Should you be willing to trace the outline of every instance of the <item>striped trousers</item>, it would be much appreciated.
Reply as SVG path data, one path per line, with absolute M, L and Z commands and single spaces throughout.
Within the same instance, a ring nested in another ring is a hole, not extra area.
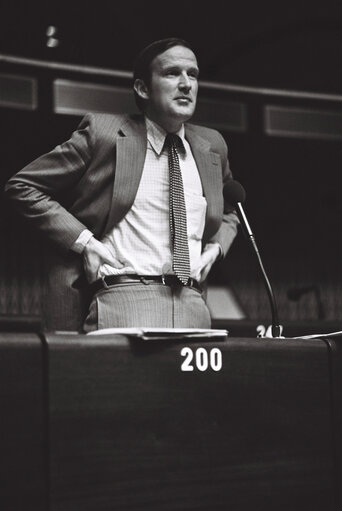
M 148 284 L 138 283 L 131 283 L 117 284 L 101 290 L 95 294 L 90 305 L 88 314 L 83 327 L 86 333 L 99 329 L 120 327 L 189 328 L 210 328 L 211 320 L 208 308 L 201 293 L 193 288 L 180 286 L 174 287 L 152 282 Z

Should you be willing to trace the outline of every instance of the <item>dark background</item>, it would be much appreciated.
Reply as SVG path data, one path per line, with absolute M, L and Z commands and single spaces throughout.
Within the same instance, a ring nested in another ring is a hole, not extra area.
M 183 3 L 154 1 L 136 2 L 119 2 L 104 0 L 93 2 L 58 1 L 28 2 L 13 0 L 3 0 L 1 4 L 0 39 L 2 53 L 58 60 L 64 62 L 98 66 L 131 71 L 135 55 L 142 47 L 156 39 L 173 36 L 186 38 L 194 46 L 200 62 L 202 79 L 248 85 L 337 93 L 341 92 L 342 78 L 340 70 L 342 47 L 342 8 L 339 0 L 327 0 L 323 2 L 311 2 L 307 0 L 281 1 L 262 0 L 255 2 L 244 0 L 237 2 L 196 2 L 192 0 Z M 47 48 L 45 31 L 48 25 L 58 27 L 59 48 Z
M 17 2 L 1 2 L 0 31 L 0 55 L 25 57 L 46 63 L 53 62 L 127 71 L 131 71 L 136 53 L 155 39 L 173 36 L 185 38 L 194 46 L 200 64 L 200 81 L 242 86 L 235 90 L 199 89 L 214 101 L 241 101 L 247 105 L 247 130 L 240 132 L 223 127 L 221 131 L 228 143 L 231 167 L 235 176 L 247 190 L 246 210 L 277 298 L 281 320 L 317 320 L 319 311 L 317 301 L 322 300 L 324 320 L 342 320 L 341 297 L 341 225 L 342 211 L 340 193 L 342 156 L 341 151 L 342 128 L 336 120 L 336 136 L 270 136 L 264 130 L 263 109 L 267 104 L 326 111 L 333 115 L 342 114 L 342 8 L 340 2 L 329 0 L 316 5 L 304 0 L 293 2 L 183 2 L 125 2 L 99 1 L 90 3 L 68 2 Z M 67 139 L 82 116 L 57 114 L 53 111 L 51 81 L 57 78 L 86 80 L 84 74 L 10 62 L 0 57 L 0 73 L 36 76 L 38 80 L 38 108 L 32 112 L 0 105 L 0 126 L 1 134 L 0 157 L 1 186 L 15 172 L 41 154 Z M 18 318 L 40 318 L 41 290 L 45 261 L 42 240 L 21 223 L 2 198 L 1 225 L 2 235 L 0 289 L 0 315 Z M 241 233 L 226 260 L 216 264 L 210 278 L 211 284 L 225 284 L 233 290 L 248 319 L 270 318 L 268 300 L 251 251 Z M 58 47 L 47 47 L 46 28 L 50 25 L 57 27 Z M 297 302 L 288 299 L 288 290 L 293 287 L 310 289 Z M 114 81 L 99 75 L 96 82 L 110 84 Z M 115 84 L 129 86 L 129 80 L 116 79 Z M 307 93 L 321 93 L 329 96 L 311 96 Z

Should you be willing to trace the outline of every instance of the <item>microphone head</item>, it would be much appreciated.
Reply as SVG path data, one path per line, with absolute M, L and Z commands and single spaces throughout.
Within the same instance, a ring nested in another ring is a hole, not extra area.
M 238 203 L 242 203 L 245 201 L 246 197 L 246 193 L 243 187 L 238 181 L 234 180 L 229 180 L 225 185 L 223 190 L 223 194 L 226 201 L 230 204 L 234 206 Z

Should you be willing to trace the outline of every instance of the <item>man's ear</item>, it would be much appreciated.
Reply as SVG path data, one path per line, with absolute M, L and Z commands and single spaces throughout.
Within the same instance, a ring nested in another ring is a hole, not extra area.
M 148 89 L 145 84 L 145 82 L 141 79 L 136 79 L 134 83 L 134 89 L 140 98 L 145 99 L 143 100 L 149 99 L 149 94 Z

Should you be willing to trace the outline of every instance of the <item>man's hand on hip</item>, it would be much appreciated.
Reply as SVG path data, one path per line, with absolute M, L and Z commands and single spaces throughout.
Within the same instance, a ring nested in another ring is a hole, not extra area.
M 201 255 L 200 276 L 200 282 L 203 282 L 207 277 L 210 271 L 212 266 L 217 259 L 221 253 L 221 249 L 219 243 L 208 243 L 205 247 Z
M 101 265 L 105 264 L 109 264 L 115 268 L 122 268 L 123 264 L 113 256 L 108 248 L 103 243 L 92 237 L 88 242 L 85 247 L 83 253 L 83 257 L 84 267 L 87 279 L 89 283 L 94 282 L 98 277 L 98 271 Z

